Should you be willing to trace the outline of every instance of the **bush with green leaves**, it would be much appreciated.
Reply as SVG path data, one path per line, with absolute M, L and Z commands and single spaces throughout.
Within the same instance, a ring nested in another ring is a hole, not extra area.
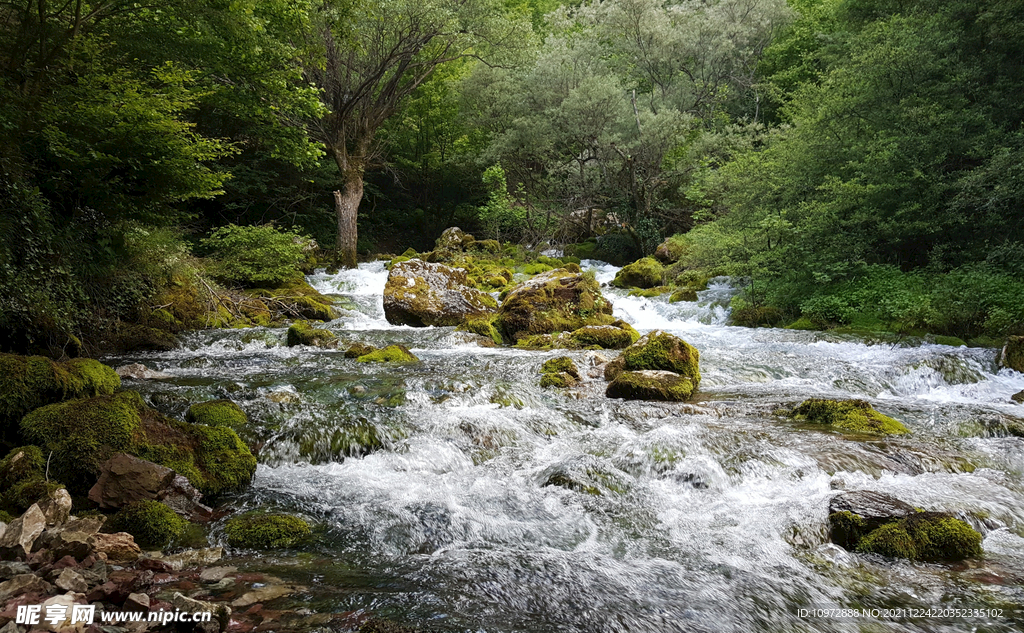
M 214 230 L 209 237 L 201 241 L 202 247 L 208 251 L 215 262 L 213 273 L 218 280 L 228 284 L 251 287 L 280 285 L 300 274 L 296 266 L 304 260 L 306 250 L 310 243 L 310 239 L 293 230 L 279 230 L 271 225 L 253 226 L 237 226 L 233 224 Z

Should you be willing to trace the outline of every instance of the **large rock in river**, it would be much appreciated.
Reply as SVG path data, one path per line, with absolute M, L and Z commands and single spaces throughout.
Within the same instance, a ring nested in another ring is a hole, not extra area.
M 525 336 L 577 330 L 585 326 L 608 325 L 616 321 L 612 314 L 612 304 L 601 293 L 598 285 L 592 276 L 559 268 L 535 276 L 512 289 L 506 297 L 498 313 L 497 325 L 506 339 L 515 342 Z
M 414 259 L 392 265 L 384 291 L 384 306 L 385 316 L 389 323 L 417 327 L 458 325 L 473 317 L 477 317 L 493 312 L 498 302 L 489 295 L 468 286 L 466 270 Z

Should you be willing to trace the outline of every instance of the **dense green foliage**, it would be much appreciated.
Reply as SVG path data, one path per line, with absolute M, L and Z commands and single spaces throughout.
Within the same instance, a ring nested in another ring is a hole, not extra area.
M 1024 125 L 1021 0 L 773 0 L 460 1 L 412 2 L 174 1 L 157 7 L 120 1 L 53 5 L 35 1 L 0 7 L 0 348 L 58 356 L 100 353 L 107 346 L 167 348 L 171 331 L 240 321 L 215 282 L 261 292 L 243 320 L 269 324 L 268 291 L 331 256 L 313 246 L 336 243 L 335 191 L 358 209 L 358 252 L 428 250 L 442 229 L 457 224 L 483 237 L 528 244 L 567 243 L 566 254 L 624 265 L 654 253 L 665 267 L 658 279 L 619 283 L 687 299 L 710 275 L 727 274 L 749 281 L 733 312 L 738 324 L 942 334 L 985 345 L 1024 331 Z M 505 290 L 495 274 L 477 286 Z

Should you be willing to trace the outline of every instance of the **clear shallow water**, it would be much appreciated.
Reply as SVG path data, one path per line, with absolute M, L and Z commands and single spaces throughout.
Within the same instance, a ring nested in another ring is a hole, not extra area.
M 665 298 L 633 298 L 608 287 L 617 315 L 643 331 L 660 328 L 681 336 L 700 350 L 703 380 L 697 400 L 682 405 L 606 400 L 595 352 L 570 352 L 585 375 L 582 387 L 566 392 L 539 389 L 537 371 L 544 360 L 564 353 L 482 348 L 454 329 L 394 327 L 384 321 L 381 296 L 387 273 L 379 262 L 335 275 L 315 274 L 309 280 L 319 291 L 344 296 L 345 314 L 327 326 L 344 342 L 405 343 L 423 362 L 401 368 L 361 365 L 338 351 L 283 347 L 284 330 L 262 329 L 195 333 L 180 350 L 121 358 L 115 362 L 141 361 L 174 377 L 136 386 L 166 413 L 181 414 L 190 402 L 229 396 L 254 420 L 247 439 L 262 448 L 254 488 L 234 501 L 237 506 L 269 505 L 304 514 L 322 527 L 310 551 L 273 560 L 276 574 L 306 582 L 316 610 L 364 610 L 454 631 L 919 631 L 1020 631 L 1024 602 L 1024 439 L 1005 436 L 1006 419 L 1024 414 L 1008 397 L 1024 388 L 1024 375 L 996 368 L 994 350 L 922 346 L 871 345 L 821 333 L 726 326 L 731 286 L 716 278 L 696 302 L 669 304 Z M 985 559 L 957 565 L 910 564 L 850 554 L 826 542 L 827 502 L 837 490 L 889 491 L 916 506 L 959 513 L 985 534 Z M 773 412 L 812 396 L 865 398 L 912 429 L 910 437 L 867 440 L 800 426 Z M 800 618 L 796 610 L 810 606 L 1001 608 L 1016 619 L 833 620 Z M 361 456 L 343 441 L 356 429 L 369 427 L 383 438 L 384 449 Z M 543 484 L 553 472 L 575 472 L 602 492 L 592 495 Z M 614 277 L 616 267 L 585 261 L 602 282 Z

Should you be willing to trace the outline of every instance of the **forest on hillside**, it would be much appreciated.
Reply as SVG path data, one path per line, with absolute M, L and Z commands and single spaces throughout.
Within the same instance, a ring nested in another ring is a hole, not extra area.
M 554 0 L 172 0 L 165 2 L 12 0 L 0 3 L 0 341 L 3 350 L 77 355 L 103 352 L 103 333 L 137 323 L 152 324 L 178 293 L 279 285 L 289 278 L 281 269 L 344 266 L 411 248 L 426 251 L 445 227 L 456 226 L 484 238 L 623 264 L 666 250 L 673 277 L 732 276 L 746 288 L 732 304 L 736 324 L 937 334 L 989 346 L 1024 331 L 1024 206 L 1024 3 L 1020 0 L 613 0 L 559 3 Z

